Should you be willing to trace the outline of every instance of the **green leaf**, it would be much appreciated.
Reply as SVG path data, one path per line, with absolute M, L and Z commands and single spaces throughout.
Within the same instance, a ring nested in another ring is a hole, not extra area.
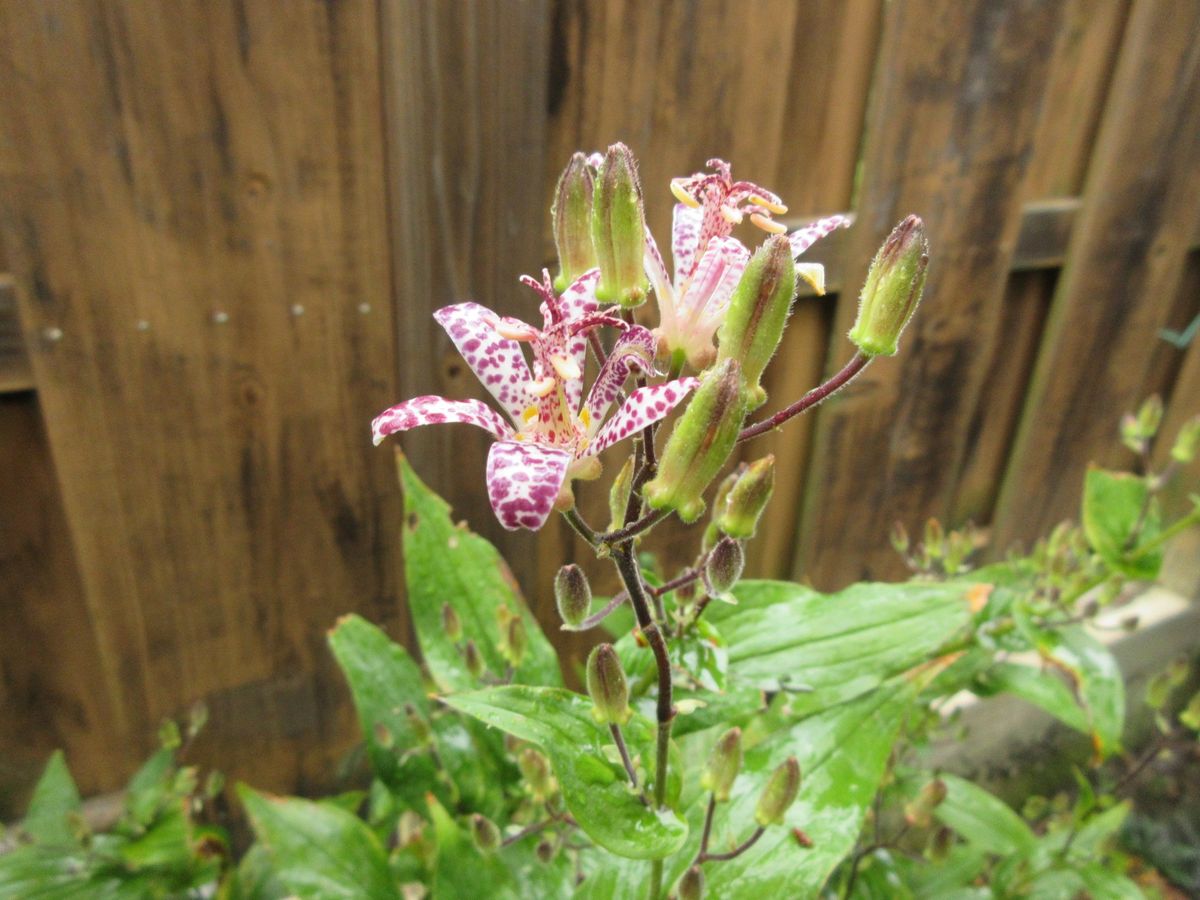
M 91 882 L 87 857 L 79 851 L 56 846 L 28 845 L 0 854 L 0 898 L 37 898 L 41 900 L 106 900 L 117 896 L 115 885 L 104 886 Z
M 254 843 L 242 858 L 235 870 L 231 870 L 225 879 L 229 887 L 227 893 L 218 893 L 220 900 L 285 900 L 289 892 L 278 880 L 270 853 L 262 843 Z
M 175 773 L 175 755 L 173 750 L 161 749 L 150 757 L 132 777 L 127 787 L 126 799 L 125 803 L 127 811 L 134 822 L 141 826 L 148 826 L 153 820 L 164 803 L 171 799 Z
M 523 619 L 529 644 L 515 677 L 519 682 L 555 686 L 562 684 L 555 651 L 532 616 L 507 565 L 492 544 L 465 528 L 453 525 L 449 506 L 420 480 L 403 456 L 397 455 L 405 508 L 404 553 L 409 605 L 425 663 L 443 691 L 467 690 L 479 687 L 479 681 L 467 671 L 460 646 L 451 641 L 441 625 L 441 609 L 448 602 L 458 614 L 462 624 L 463 641 L 473 640 L 492 676 L 504 673 L 508 664 L 499 651 L 501 636 L 497 612 L 502 607 Z
M 390 873 L 385 850 L 367 826 L 356 817 L 338 808 L 296 798 L 277 798 L 257 793 L 243 784 L 238 786 L 238 793 L 247 810 L 256 835 L 272 855 L 278 880 L 291 892 L 312 900 L 331 898 L 399 898 L 399 893 Z
M 77 841 L 68 818 L 70 814 L 78 811 L 81 806 L 81 797 L 61 750 L 56 750 L 51 756 L 35 787 L 28 811 L 22 825 L 23 830 L 37 842 L 44 844 L 75 845 Z
M 1004 661 L 990 668 L 979 676 L 973 688 L 976 693 L 982 696 L 993 696 L 1000 693 L 1009 693 L 1041 708 L 1072 728 L 1086 734 L 1091 734 L 1090 720 L 1085 710 L 1081 708 L 1070 688 L 1060 679 L 1035 667 Z
M 1039 650 L 1059 667 L 1071 678 L 1080 703 L 1087 715 L 1089 728 L 1098 757 L 1104 758 L 1119 751 L 1124 726 L 1125 708 L 1124 680 L 1118 664 L 1109 650 L 1092 637 L 1082 627 L 1076 626 L 1048 633 Z
M 1085 477 L 1082 516 L 1085 535 L 1094 550 L 1111 568 L 1136 579 L 1151 580 L 1157 577 L 1164 556 L 1160 548 L 1139 555 L 1137 549 L 1157 536 L 1160 530 L 1160 518 L 1157 504 L 1151 501 L 1145 479 L 1130 473 L 1113 472 L 1092 466 L 1088 470 Z
M 967 780 L 944 773 L 941 778 L 948 788 L 946 799 L 935 810 L 935 815 L 942 823 L 956 832 L 969 843 L 989 853 L 1029 855 L 1037 849 L 1037 838 L 1020 816 L 993 794 Z
M 681 847 L 687 835 L 687 827 L 672 812 L 651 810 L 631 791 L 607 730 L 598 726 L 592 716 L 590 700 L 565 689 L 506 686 L 446 696 L 445 703 L 521 739 L 536 743 L 549 756 L 568 809 L 583 829 L 596 843 L 618 855 L 639 859 L 663 858 Z M 654 726 L 637 715 L 623 729 L 632 756 L 641 755 L 647 769 L 653 769 Z

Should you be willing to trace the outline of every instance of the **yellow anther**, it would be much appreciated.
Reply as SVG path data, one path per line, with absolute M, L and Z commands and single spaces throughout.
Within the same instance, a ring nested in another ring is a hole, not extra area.
M 721 214 L 726 221 L 732 224 L 740 224 L 743 219 L 743 215 L 740 210 L 728 205 L 721 205 L 720 210 Z
M 522 414 L 522 419 L 527 423 L 538 416 L 538 408 L 531 405 L 524 410 Z
M 781 234 L 787 231 L 786 225 L 757 213 L 751 213 L 750 218 L 751 222 L 756 226 L 765 231 L 772 234 Z
M 781 215 L 787 213 L 787 208 L 784 204 L 777 203 L 757 195 L 751 195 L 749 199 L 751 203 L 762 207 L 774 214 Z
M 579 419 L 581 423 L 585 428 L 589 428 L 591 424 L 592 418 L 589 410 L 586 407 L 579 412 Z
M 825 282 L 825 274 L 823 265 L 818 263 L 796 263 L 796 276 L 810 285 L 818 296 L 822 296 L 826 293 Z
M 698 208 L 701 204 L 690 194 L 685 189 L 681 181 L 677 179 L 673 179 L 670 183 L 670 188 L 674 196 L 678 199 L 680 203 L 692 208 Z
M 523 323 L 512 321 L 499 320 L 492 324 L 494 329 L 501 337 L 517 341 L 530 340 L 535 336 L 534 330 Z
M 550 359 L 552 365 L 560 377 L 565 380 L 572 380 L 582 378 L 582 373 L 577 363 L 573 359 L 559 355 L 553 355 Z
M 539 399 L 547 396 L 553 391 L 557 382 L 555 378 L 551 377 L 548 377 L 537 380 L 528 383 L 528 388 L 531 394 Z

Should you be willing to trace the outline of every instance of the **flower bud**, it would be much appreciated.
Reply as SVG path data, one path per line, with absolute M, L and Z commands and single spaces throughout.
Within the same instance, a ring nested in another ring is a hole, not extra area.
M 556 847 L 554 843 L 547 838 L 543 838 L 537 845 L 535 849 L 536 858 L 543 864 L 548 864 L 553 861 L 556 854 Z
M 559 259 L 559 273 L 554 282 L 556 292 L 561 293 L 579 276 L 596 265 L 596 257 L 592 242 L 591 220 L 594 186 L 592 174 L 584 154 L 576 151 L 558 181 L 551 211 L 554 237 Z
M 629 693 L 625 675 L 616 651 L 611 644 L 600 644 L 592 650 L 587 661 L 586 680 L 588 692 L 594 704 L 593 714 L 599 724 L 624 724 L 630 718 L 632 711 L 629 706 Z
M 732 357 L 716 365 L 702 376 L 700 386 L 675 426 L 662 453 L 656 477 L 645 485 L 644 495 L 652 509 L 674 509 L 685 523 L 692 523 L 704 512 L 705 504 L 702 495 L 732 452 L 747 411 L 746 393 L 743 388 L 740 363 Z
M 732 485 L 723 497 L 719 492 L 715 505 L 714 520 L 718 528 L 728 536 L 745 540 L 753 537 L 760 519 L 772 495 L 775 475 L 775 460 L 772 454 L 748 464 L 743 464 L 737 471 Z
M 1177 436 L 1171 451 L 1171 457 L 1178 462 L 1185 464 L 1189 463 L 1195 458 L 1200 447 L 1200 415 L 1185 423 L 1181 428 Z
M 1147 439 L 1152 439 L 1156 434 L 1163 418 L 1164 408 L 1160 395 L 1154 394 L 1144 401 L 1137 414 L 1137 427 L 1140 434 Z
M 480 677 L 484 673 L 485 665 L 477 646 L 473 640 L 468 639 L 463 649 L 464 662 L 469 673 L 476 678 Z
M 702 900 L 705 895 L 705 880 L 702 869 L 696 865 L 692 865 L 685 873 L 679 882 L 678 893 L 679 900 Z
M 585 619 L 591 608 L 592 596 L 589 583 L 582 569 L 573 563 L 561 567 L 556 574 L 554 582 L 554 590 L 558 612 L 565 625 L 569 628 L 576 628 Z
M 941 779 L 935 778 L 923 786 L 918 793 L 917 797 L 904 806 L 904 814 L 906 822 L 910 825 L 921 828 L 927 828 L 931 825 L 933 812 L 947 797 L 947 786 Z
M 513 616 L 508 622 L 506 629 L 506 634 L 504 646 L 504 656 L 514 668 L 519 668 L 521 664 L 528 646 L 527 633 L 523 619 L 519 616 Z
M 745 384 L 756 393 L 755 406 L 765 400 L 765 393 L 759 387 L 759 380 L 780 342 L 796 291 L 796 272 L 791 246 L 785 235 L 775 235 L 766 241 L 749 262 L 731 298 L 726 316 L 718 334 L 718 350 L 717 363 L 730 358 L 739 360 Z
M 444 632 L 451 642 L 456 643 L 462 638 L 462 626 L 460 618 L 454 609 L 448 602 L 442 605 L 441 614 L 441 624 Z
M 517 760 L 519 769 L 535 798 L 540 802 L 552 796 L 556 790 L 549 762 L 545 755 L 533 747 L 526 746 L 519 754 Z
M 773 772 L 757 804 L 755 815 L 757 823 L 764 827 L 776 824 L 782 824 L 785 814 L 797 797 L 801 779 L 800 766 L 795 756 L 789 758 Z
M 399 847 L 405 847 L 422 839 L 426 822 L 419 814 L 412 810 L 406 810 L 398 817 L 396 829 L 396 841 Z
M 922 220 L 911 214 L 893 230 L 874 258 L 861 293 L 857 318 L 848 337 L 867 356 L 893 355 L 897 352 L 899 336 L 911 318 L 921 298 L 928 264 L 928 245 Z
M 405 716 L 417 742 L 422 745 L 432 744 L 432 732 L 428 721 L 417 709 L 413 703 L 406 703 L 404 707 Z
M 716 596 L 727 594 L 736 584 L 742 573 L 745 561 L 744 551 L 740 542 L 732 537 L 723 537 L 709 553 L 705 568 L 705 578 L 710 592 Z
M 625 526 L 625 517 L 631 492 L 634 473 L 634 460 L 631 456 L 626 458 L 625 462 L 614 479 L 609 494 L 610 521 L 608 530 L 613 531 Z
M 472 835 L 476 844 L 481 851 L 488 852 L 494 851 L 500 846 L 501 840 L 499 829 L 492 821 L 481 814 L 475 812 L 470 819 Z
M 812 838 L 804 831 L 797 827 L 792 829 L 792 835 L 793 839 L 798 846 L 804 849 L 811 849 L 814 845 Z
M 721 802 L 728 800 L 731 789 L 740 771 L 742 760 L 741 729 L 734 727 L 723 734 L 718 740 L 710 756 L 705 770 L 702 775 L 701 782 L 703 788 L 712 792 L 716 801 Z
M 643 200 L 633 155 L 624 144 L 618 143 L 609 147 L 597 174 L 593 199 L 592 232 L 593 244 L 600 269 L 600 280 L 596 290 L 596 298 L 603 302 L 615 302 L 628 309 L 638 306 L 646 299 L 648 288 L 643 266 L 645 232 Z

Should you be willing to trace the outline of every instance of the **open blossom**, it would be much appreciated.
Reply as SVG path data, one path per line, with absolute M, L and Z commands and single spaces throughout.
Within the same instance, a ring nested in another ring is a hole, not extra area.
M 496 438 L 487 458 L 487 485 L 491 506 L 505 529 L 540 529 L 554 508 L 569 508 L 572 479 L 599 475 L 598 453 L 667 415 L 697 383 L 689 378 L 637 388 L 610 418 L 606 418 L 631 371 L 651 373 L 656 341 L 648 330 L 612 317 L 599 307 L 594 294 L 600 271 L 593 268 L 576 279 L 561 295 L 555 295 L 547 274 L 543 283 L 522 279 L 543 297 L 541 329 L 467 301 L 442 308 L 434 314 L 477 377 L 504 410 L 504 417 L 482 401 L 420 396 L 387 409 L 372 421 L 372 431 L 376 445 L 389 435 L 423 425 L 460 422 L 481 426 Z M 585 399 L 582 380 L 589 330 L 606 325 L 622 330 Z M 532 372 L 521 348 L 522 341 L 532 346 Z
M 749 181 L 732 181 L 729 163 L 715 158 L 706 163 L 712 171 L 673 180 L 670 187 L 679 201 L 674 210 L 672 237 L 674 276 L 671 280 L 653 237 L 648 232 L 644 268 L 655 289 L 661 320 L 656 333 L 667 354 L 680 353 L 695 370 L 705 369 L 714 359 L 713 335 L 723 320 L 733 292 L 750 258 L 750 251 L 731 235 L 734 227 L 748 215 L 751 222 L 769 233 L 786 233 L 786 227 L 771 217 L 787 211 L 779 196 Z M 819 238 L 848 223 L 845 216 L 833 216 L 813 223 L 787 236 L 795 259 Z M 824 273 L 821 264 L 799 263 L 796 268 L 797 276 L 808 282 L 819 294 L 824 293 Z

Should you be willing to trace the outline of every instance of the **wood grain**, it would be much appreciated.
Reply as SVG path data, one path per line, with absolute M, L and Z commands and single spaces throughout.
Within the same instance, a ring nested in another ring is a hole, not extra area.
M 895 222 L 911 211 L 925 217 L 934 254 L 922 307 L 904 339 L 899 357 L 877 361 L 851 389 L 820 410 L 795 573 L 827 588 L 859 578 L 895 575 L 902 569 L 885 536 L 896 519 L 913 526 L 931 515 L 944 515 L 966 444 L 967 427 L 989 363 L 1020 218 L 1019 194 L 1060 9 L 1056 5 L 1018 2 L 890 4 L 885 14 L 881 56 L 873 86 L 862 169 L 862 187 L 856 205 L 858 227 L 850 251 L 845 283 L 860 284 L 873 252 Z M 844 333 L 855 315 L 854 303 L 841 303 L 837 312 L 836 333 Z M 831 346 L 828 369 L 842 365 L 852 349 L 837 339 Z
M 1114 438 L 1117 418 L 1156 388 L 1163 343 L 1153 337 L 1162 326 L 1182 327 L 1171 320 L 1190 239 L 1200 215 L 1200 15 L 1200 5 L 1192 3 L 1134 4 L 1086 181 L 1079 223 L 1072 237 L 1016 443 L 998 503 L 994 540 L 998 551 L 1020 536 L 1038 535 L 1063 518 L 1075 516 L 1085 464 L 1128 464 L 1128 454 Z
M 34 386 L 33 374 L 29 362 L 16 310 L 15 286 L 11 276 L 0 274 L 0 394 L 32 390 Z

